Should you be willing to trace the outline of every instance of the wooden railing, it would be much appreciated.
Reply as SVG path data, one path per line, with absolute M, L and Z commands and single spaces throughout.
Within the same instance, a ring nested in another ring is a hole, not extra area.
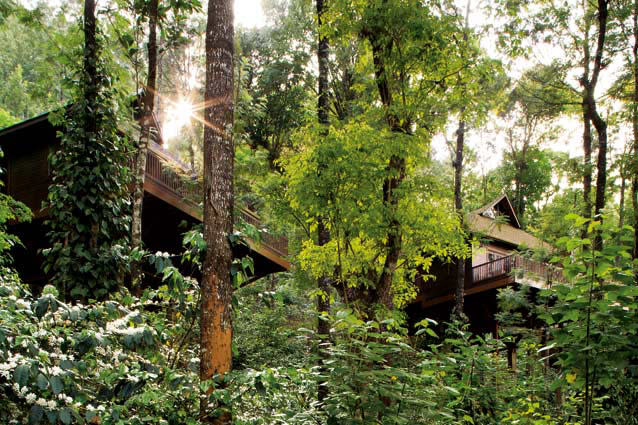
M 551 286 L 553 282 L 564 282 L 564 278 L 561 269 L 553 265 L 547 263 L 534 260 L 517 255 L 511 255 L 472 267 L 472 281 L 469 287 L 475 287 L 486 281 L 513 274 L 514 280 L 518 277 L 537 282 L 543 285 Z
M 158 184 L 173 192 L 194 206 L 198 207 L 202 201 L 203 189 L 200 181 L 195 174 L 179 174 L 178 169 L 186 170 L 186 166 L 172 156 L 158 145 L 154 143 L 150 143 L 147 153 L 146 172 L 145 178 L 151 179 Z M 283 257 L 288 256 L 288 243 L 286 237 L 277 237 L 265 232 L 260 232 L 261 238 L 260 242 Z M 252 212 L 241 208 L 236 215 L 236 221 L 242 220 L 260 230 L 264 227 L 257 216 Z

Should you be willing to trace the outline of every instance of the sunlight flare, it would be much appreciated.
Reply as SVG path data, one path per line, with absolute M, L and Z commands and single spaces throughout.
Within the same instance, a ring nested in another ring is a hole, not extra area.
M 193 117 L 194 107 L 191 102 L 185 99 L 181 99 L 176 102 L 171 102 L 166 114 L 167 117 L 162 129 L 163 135 L 165 140 L 169 140 L 174 138 L 179 135 L 181 131 L 185 126 L 189 125 Z

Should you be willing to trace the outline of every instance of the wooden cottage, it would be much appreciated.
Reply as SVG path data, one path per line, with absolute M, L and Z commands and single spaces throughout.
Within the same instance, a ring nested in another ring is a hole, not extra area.
M 40 207 L 47 195 L 51 177 L 51 171 L 48 160 L 49 154 L 60 145 L 56 135 L 57 130 L 48 120 L 48 114 L 44 114 L 0 130 L 0 147 L 4 153 L 0 166 L 6 171 L 2 176 L 4 183 L 3 190 L 15 199 L 24 203 L 33 211 L 34 218 L 33 222 L 13 226 L 12 230 L 20 237 L 26 249 L 20 248 L 13 253 L 18 271 L 26 282 L 37 284 L 45 282 L 46 278 L 41 268 L 42 260 L 38 251 L 47 246 L 45 220 L 48 212 Z M 142 223 L 144 245 L 152 252 L 159 251 L 174 253 L 181 252 L 182 236 L 188 227 L 202 221 L 202 211 L 200 207 L 201 189 L 196 180 L 187 178 L 187 167 L 156 143 L 151 142 L 148 150 L 144 188 L 144 205 Z M 248 254 L 254 259 L 255 278 L 289 269 L 290 265 L 287 259 L 287 239 L 265 234 L 260 242 L 248 240 L 248 247 L 235 247 L 235 256 L 242 257 Z M 261 227 L 258 217 L 249 210 L 240 210 L 236 214 L 249 223 Z
M 562 272 L 552 265 L 521 256 L 519 252 L 526 249 L 543 250 L 549 253 L 553 247 L 522 229 L 521 225 L 507 196 L 502 195 L 489 204 L 468 214 L 465 220 L 469 229 L 481 242 L 479 246 L 473 248 L 472 258 L 466 261 L 465 271 L 465 312 L 470 321 L 472 330 L 481 334 L 490 332 L 496 334 L 498 327 L 495 317 L 497 310 L 497 289 L 513 285 L 526 285 L 539 289 L 548 287 L 551 283 L 562 279 Z M 428 317 L 442 322 L 448 319 L 454 303 L 456 280 L 456 264 L 452 262 L 444 263 L 435 261 L 429 273 L 436 277 L 432 280 L 418 279 L 419 293 L 416 299 L 406 310 L 412 322 Z

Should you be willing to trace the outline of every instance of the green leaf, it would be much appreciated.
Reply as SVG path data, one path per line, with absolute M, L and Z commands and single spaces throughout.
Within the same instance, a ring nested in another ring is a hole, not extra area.
M 64 387 L 63 383 L 59 376 L 52 376 L 50 380 L 51 387 L 53 392 L 57 395 L 62 392 L 62 391 Z
M 45 376 L 41 373 L 39 373 L 36 379 L 36 382 L 38 386 L 41 390 L 44 390 L 48 387 L 49 383 L 49 382 Z
M 14 370 L 14 375 L 13 373 L 14 380 L 18 385 L 22 386 L 26 386 L 28 382 L 30 369 L 29 365 L 24 364 L 19 366 Z
M 44 415 L 44 409 L 40 406 L 36 404 L 31 407 L 29 414 L 29 425 L 38 425 L 41 421 Z
M 72 419 L 71 410 L 67 407 L 63 407 L 59 412 L 59 418 L 61 422 L 65 425 L 69 425 L 71 423 Z

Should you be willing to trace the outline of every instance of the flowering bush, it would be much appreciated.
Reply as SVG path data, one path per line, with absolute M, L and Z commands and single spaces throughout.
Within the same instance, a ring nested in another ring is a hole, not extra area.
M 148 291 L 140 300 L 123 294 L 120 301 L 108 301 L 86 305 L 68 305 L 59 300 L 57 290 L 50 286 L 45 287 L 41 296 L 35 300 L 25 285 L 21 284 L 15 275 L 3 268 L 0 273 L 0 423 L 17 424 L 61 423 L 128 424 L 154 423 L 163 424 L 188 424 L 198 422 L 193 412 L 198 412 L 198 364 L 193 361 L 194 353 L 187 340 L 181 321 L 169 320 L 170 316 L 182 319 L 188 318 L 197 304 L 194 287 L 181 292 L 183 310 L 177 313 L 171 309 L 170 287 L 166 285 L 156 291 Z

